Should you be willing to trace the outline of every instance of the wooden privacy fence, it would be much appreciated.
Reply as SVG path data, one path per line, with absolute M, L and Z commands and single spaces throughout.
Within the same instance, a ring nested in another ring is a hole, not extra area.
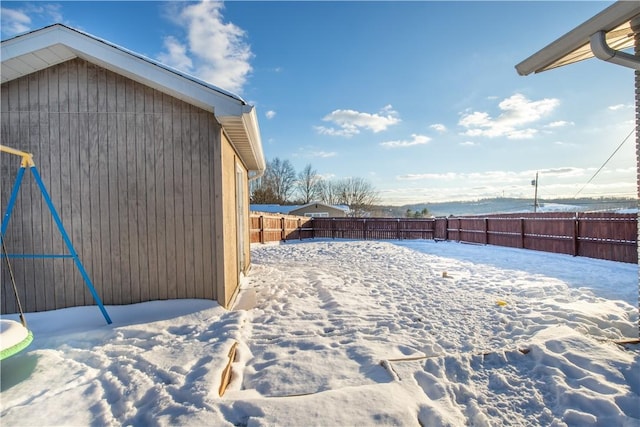
M 509 214 L 480 217 L 466 217 L 438 219 L 446 223 L 441 225 L 437 236 L 445 240 L 450 240 L 521 248 L 632 263 L 638 263 L 637 234 L 638 220 L 636 214 L 590 213 L 541 213 L 524 216 L 520 214 Z
M 251 243 L 312 238 L 387 239 L 423 239 L 446 240 L 521 248 L 632 263 L 638 263 L 637 236 L 637 214 L 589 213 L 551 213 L 491 215 L 480 217 L 458 217 L 423 219 L 395 218 L 309 218 L 285 216 L 261 215 L 252 213 L 251 220 Z
M 261 243 L 297 239 L 299 240 L 313 238 L 312 218 L 284 215 L 263 214 L 252 212 L 250 216 L 250 239 L 251 243 Z
M 314 237 L 325 238 L 375 239 L 434 239 L 434 228 L 435 219 L 365 218 L 314 218 L 312 225 L 314 233 Z

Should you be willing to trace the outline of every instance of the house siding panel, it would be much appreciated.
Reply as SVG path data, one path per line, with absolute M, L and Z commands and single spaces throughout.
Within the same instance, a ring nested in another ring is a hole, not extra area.
M 216 298 L 214 228 L 215 146 L 221 142 L 221 129 L 213 114 L 80 59 L 74 59 L 2 85 L 2 140 L 4 145 L 33 152 L 36 165 L 89 276 L 105 304 L 123 304 L 170 298 Z M 13 259 L 12 264 L 25 311 L 40 311 L 94 303 L 72 261 L 57 259 Z M 62 239 L 28 170 L 6 234 L 6 243 L 10 253 L 66 253 Z M 6 206 L 20 161 L 18 157 L 4 154 L 0 156 L 2 179 L 0 193 L 3 212 Z M 15 312 L 16 308 L 10 287 L 3 283 L 1 313 Z M 3 263 L 2 275 L 8 274 Z
M 238 285 L 239 275 L 237 265 L 237 230 L 236 226 L 237 206 L 235 191 L 235 165 L 236 159 L 235 152 L 226 137 L 223 138 L 222 153 L 223 188 L 227 189 L 233 189 L 233 191 L 226 191 L 223 196 L 223 217 L 224 231 L 223 235 L 224 243 L 225 297 L 224 306 L 228 307 L 232 300 L 234 292 Z

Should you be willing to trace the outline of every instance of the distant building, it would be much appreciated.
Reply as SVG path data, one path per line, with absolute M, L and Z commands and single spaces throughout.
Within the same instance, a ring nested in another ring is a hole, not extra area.
M 312 217 L 346 217 L 349 209 L 348 207 L 342 205 L 338 206 L 332 206 L 317 202 L 313 202 L 308 204 L 304 205 L 290 211 L 289 214 L 294 215 Z
M 261 212 L 268 213 L 314 217 L 346 217 L 349 211 L 349 207 L 345 205 L 329 205 L 319 202 L 314 202 L 303 205 L 288 205 L 266 204 L 254 204 L 250 205 L 251 212 Z

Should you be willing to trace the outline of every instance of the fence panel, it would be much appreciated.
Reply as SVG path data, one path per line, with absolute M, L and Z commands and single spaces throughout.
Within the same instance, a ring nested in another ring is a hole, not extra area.
M 637 218 L 634 214 L 614 215 L 607 215 L 584 213 L 579 215 L 579 222 L 577 231 L 578 247 L 578 255 L 588 257 L 626 262 L 637 262 Z
M 451 240 L 460 241 L 461 229 L 461 222 L 460 218 L 448 218 L 447 223 L 447 240 Z
M 366 219 L 365 224 L 366 239 L 399 239 L 400 231 L 400 222 L 394 218 L 374 218 L 372 219 Z
M 575 218 L 551 218 L 543 217 L 541 218 L 524 218 L 524 248 L 529 249 L 550 252 L 575 255 Z
M 524 220 L 520 218 L 501 218 L 503 217 L 495 218 L 488 217 L 487 220 L 487 244 L 510 247 L 520 248 L 524 248 Z
M 434 230 L 434 239 L 439 240 L 448 240 L 448 219 L 443 217 L 435 219 Z
M 256 213 L 252 212 L 250 216 L 250 239 L 251 243 L 262 243 L 286 240 L 312 238 L 314 237 L 314 231 L 312 225 L 312 219 L 307 217 L 301 217 L 285 215 L 273 215 Z
M 332 232 L 333 228 L 333 218 L 314 218 L 312 222 L 313 236 L 317 238 L 335 238 Z
M 401 239 L 434 239 L 435 233 L 435 219 L 406 219 L 406 220 L 398 220 Z
M 458 240 L 471 243 L 479 243 L 486 244 L 486 224 L 484 218 L 460 218 Z

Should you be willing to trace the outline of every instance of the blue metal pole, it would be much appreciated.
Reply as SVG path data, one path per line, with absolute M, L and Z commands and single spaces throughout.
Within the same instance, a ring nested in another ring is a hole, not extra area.
M 98 305 L 104 317 L 108 324 L 112 324 L 112 321 L 104 306 L 87 273 L 65 230 L 61 220 L 54 207 L 51 199 L 35 166 L 31 166 L 31 170 L 55 221 L 66 245 L 72 256 L 82 276 L 94 299 Z
M 26 168 L 23 166 L 21 166 L 18 171 L 16 179 L 8 202 L 6 211 L 3 217 L 2 222 L 0 228 L 0 234 L 4 237 L 9 221 L 10 217 L 16 201 L 18 193 L 24 174 Z

